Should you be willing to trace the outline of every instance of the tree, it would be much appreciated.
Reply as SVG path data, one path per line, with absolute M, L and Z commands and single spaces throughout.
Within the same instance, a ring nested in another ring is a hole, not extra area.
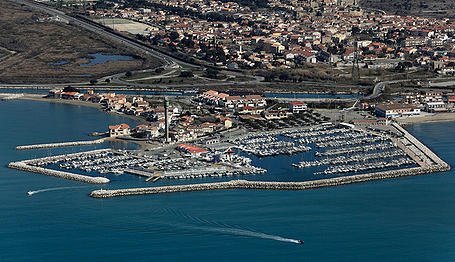
M 155 69 L 155 73 L 160 74 L 164 71 L 164 68 L 160 67 Z
M 176 32 L 174 31 L 169 34 L 169 38 L 173 41 L 174 41 L 179 38 L 179 34 Z
M 205 73 L 206 77 L 210 78 L 215 79 L 218 77 L 219 70 L 211 68 L 208 68 Z
M 192 72 L 190 71 L 182 71 L 179 76 L 181 77 L 188 78 L 192 77 L 194 76 Z
M 126 77 L 128 78 L 132 77 L 132 72 L 131 71 L 127 71 L 125 74 Z
M 98 81 L 95 79 L 91 79 L 90 82 L 91 85 L 93 85 L 97 83 Z
M 79 89 L 76 88 L 71 86 L 66 86 L 63 90 L 63 92 L 79 92 Z

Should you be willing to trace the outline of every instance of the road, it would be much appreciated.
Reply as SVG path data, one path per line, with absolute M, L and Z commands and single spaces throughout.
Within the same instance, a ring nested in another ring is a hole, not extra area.
M 389 84 L 399 83 L 404 82 L 412 81 L 412 79 L 402 79 L 404 80 L 400 80 L 386 81 L 380 82 L 375 85 L 371 94 L 364 97 L 363 99 L 365 100 L 369 100 L 374 99 L 379 97 L 385 89 L 385 87 Z

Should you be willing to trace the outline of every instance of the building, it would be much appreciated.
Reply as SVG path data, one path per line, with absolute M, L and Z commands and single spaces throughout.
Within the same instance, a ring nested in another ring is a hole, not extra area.
M 176 149 L 183 152 L 188 153 L 196 156 L 205 153 L 209 152 L 208 151 L 204 149 L 194 146 L 187 144 L 181 144 L 177 146 Z
M 263 117 L 268 120 L 275 119 L 279 119 L 288 118 L 288 113 L 287 111 L 279 110 L 269 110 L 271 111 L 266 111 L 262 112 Z
M 306 103 L 299 101 L 293 101 L 291 102 L 290 103 L 290 112 L 295 113 L 299 113 L 303 111 L 306 111 L 307 109 L 308 108 Z
M 109 133 L 110 137 L 115 137 L 125 135 L 130 135 L 130 128 L 127 124 L 123 123 L 124 124 L 109 126 Z
M 408 104 L 377 104 L 375 108 L 375 114 L 380 117 L 398 117 L 414 115 L 418 115 L 422 112 L 421 111 L 416 105 Z
M 437 101 L 439 102 L 429 102 L 425 104 L 425 111 L 430 112 L 446 112 L 448 111 L 447 104 L 441 101 Z

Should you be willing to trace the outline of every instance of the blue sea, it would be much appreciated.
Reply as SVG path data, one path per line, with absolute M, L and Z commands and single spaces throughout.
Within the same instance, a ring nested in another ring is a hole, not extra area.
M 108 199 L 94 199 L 87 196 L 93 189 L 135 186 L 146 186 L 143 179 L 127 175 L 109 177 L 113 181 L 107 185 L 92 185 L 8 169 L 6 165 L 11 161 L 89 149 L 95 146 L 33 151 L 14 151 L 14 147 L 21 144 L 78 140 L 87 140 L 90 132 L 106 130 L 108 125 L 117 123 L 138 124 L 134 120 L 85 107 L 29 101 L 0 102 L 0 120 L 3 125 L 0 138 L 0 160 L 0 261 L 240 261 L 455 261 L 455 181 L 452 171 L 447 173 L 379 181 L 336 187 L 304 191 L 227 190 L 138 196 Z M 410 126 L 406 128 L 453 166 L 455 162 L 454 139 L 455 123 L 433 123 Z M 254 161 L 271 170 L 266 176 L 288 180 L 298 179 L 299 171 L 288 167 L 290 161 L 279 157 Z M 25 193 L 30 190 L 43 190 L 31 196 Z M 295 239 L 305 240 L 304 246 L 293 243 Z M 164 180 L 159 185 L 172 184 L 177 182 Z M 256 175 L 245 179 L 259 179 Z M 105 143 L 96 147 L 108 147 Z M 130 147 L 127 143 L 118 147 Z

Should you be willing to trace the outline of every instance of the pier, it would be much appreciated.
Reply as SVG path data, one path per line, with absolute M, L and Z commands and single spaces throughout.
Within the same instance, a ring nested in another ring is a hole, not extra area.
M 105 140 L 104 138 L 100 139 L 87 141 L 78 141 L 70 142 L 52 143 L 42 144 L 28 145 L 24 145 L 15 147 L 16 150 L 20 150 L 39 149 L 47 148 L 66 147 L 78 146 L 89 145 L 100 144 L 106 141 Z

